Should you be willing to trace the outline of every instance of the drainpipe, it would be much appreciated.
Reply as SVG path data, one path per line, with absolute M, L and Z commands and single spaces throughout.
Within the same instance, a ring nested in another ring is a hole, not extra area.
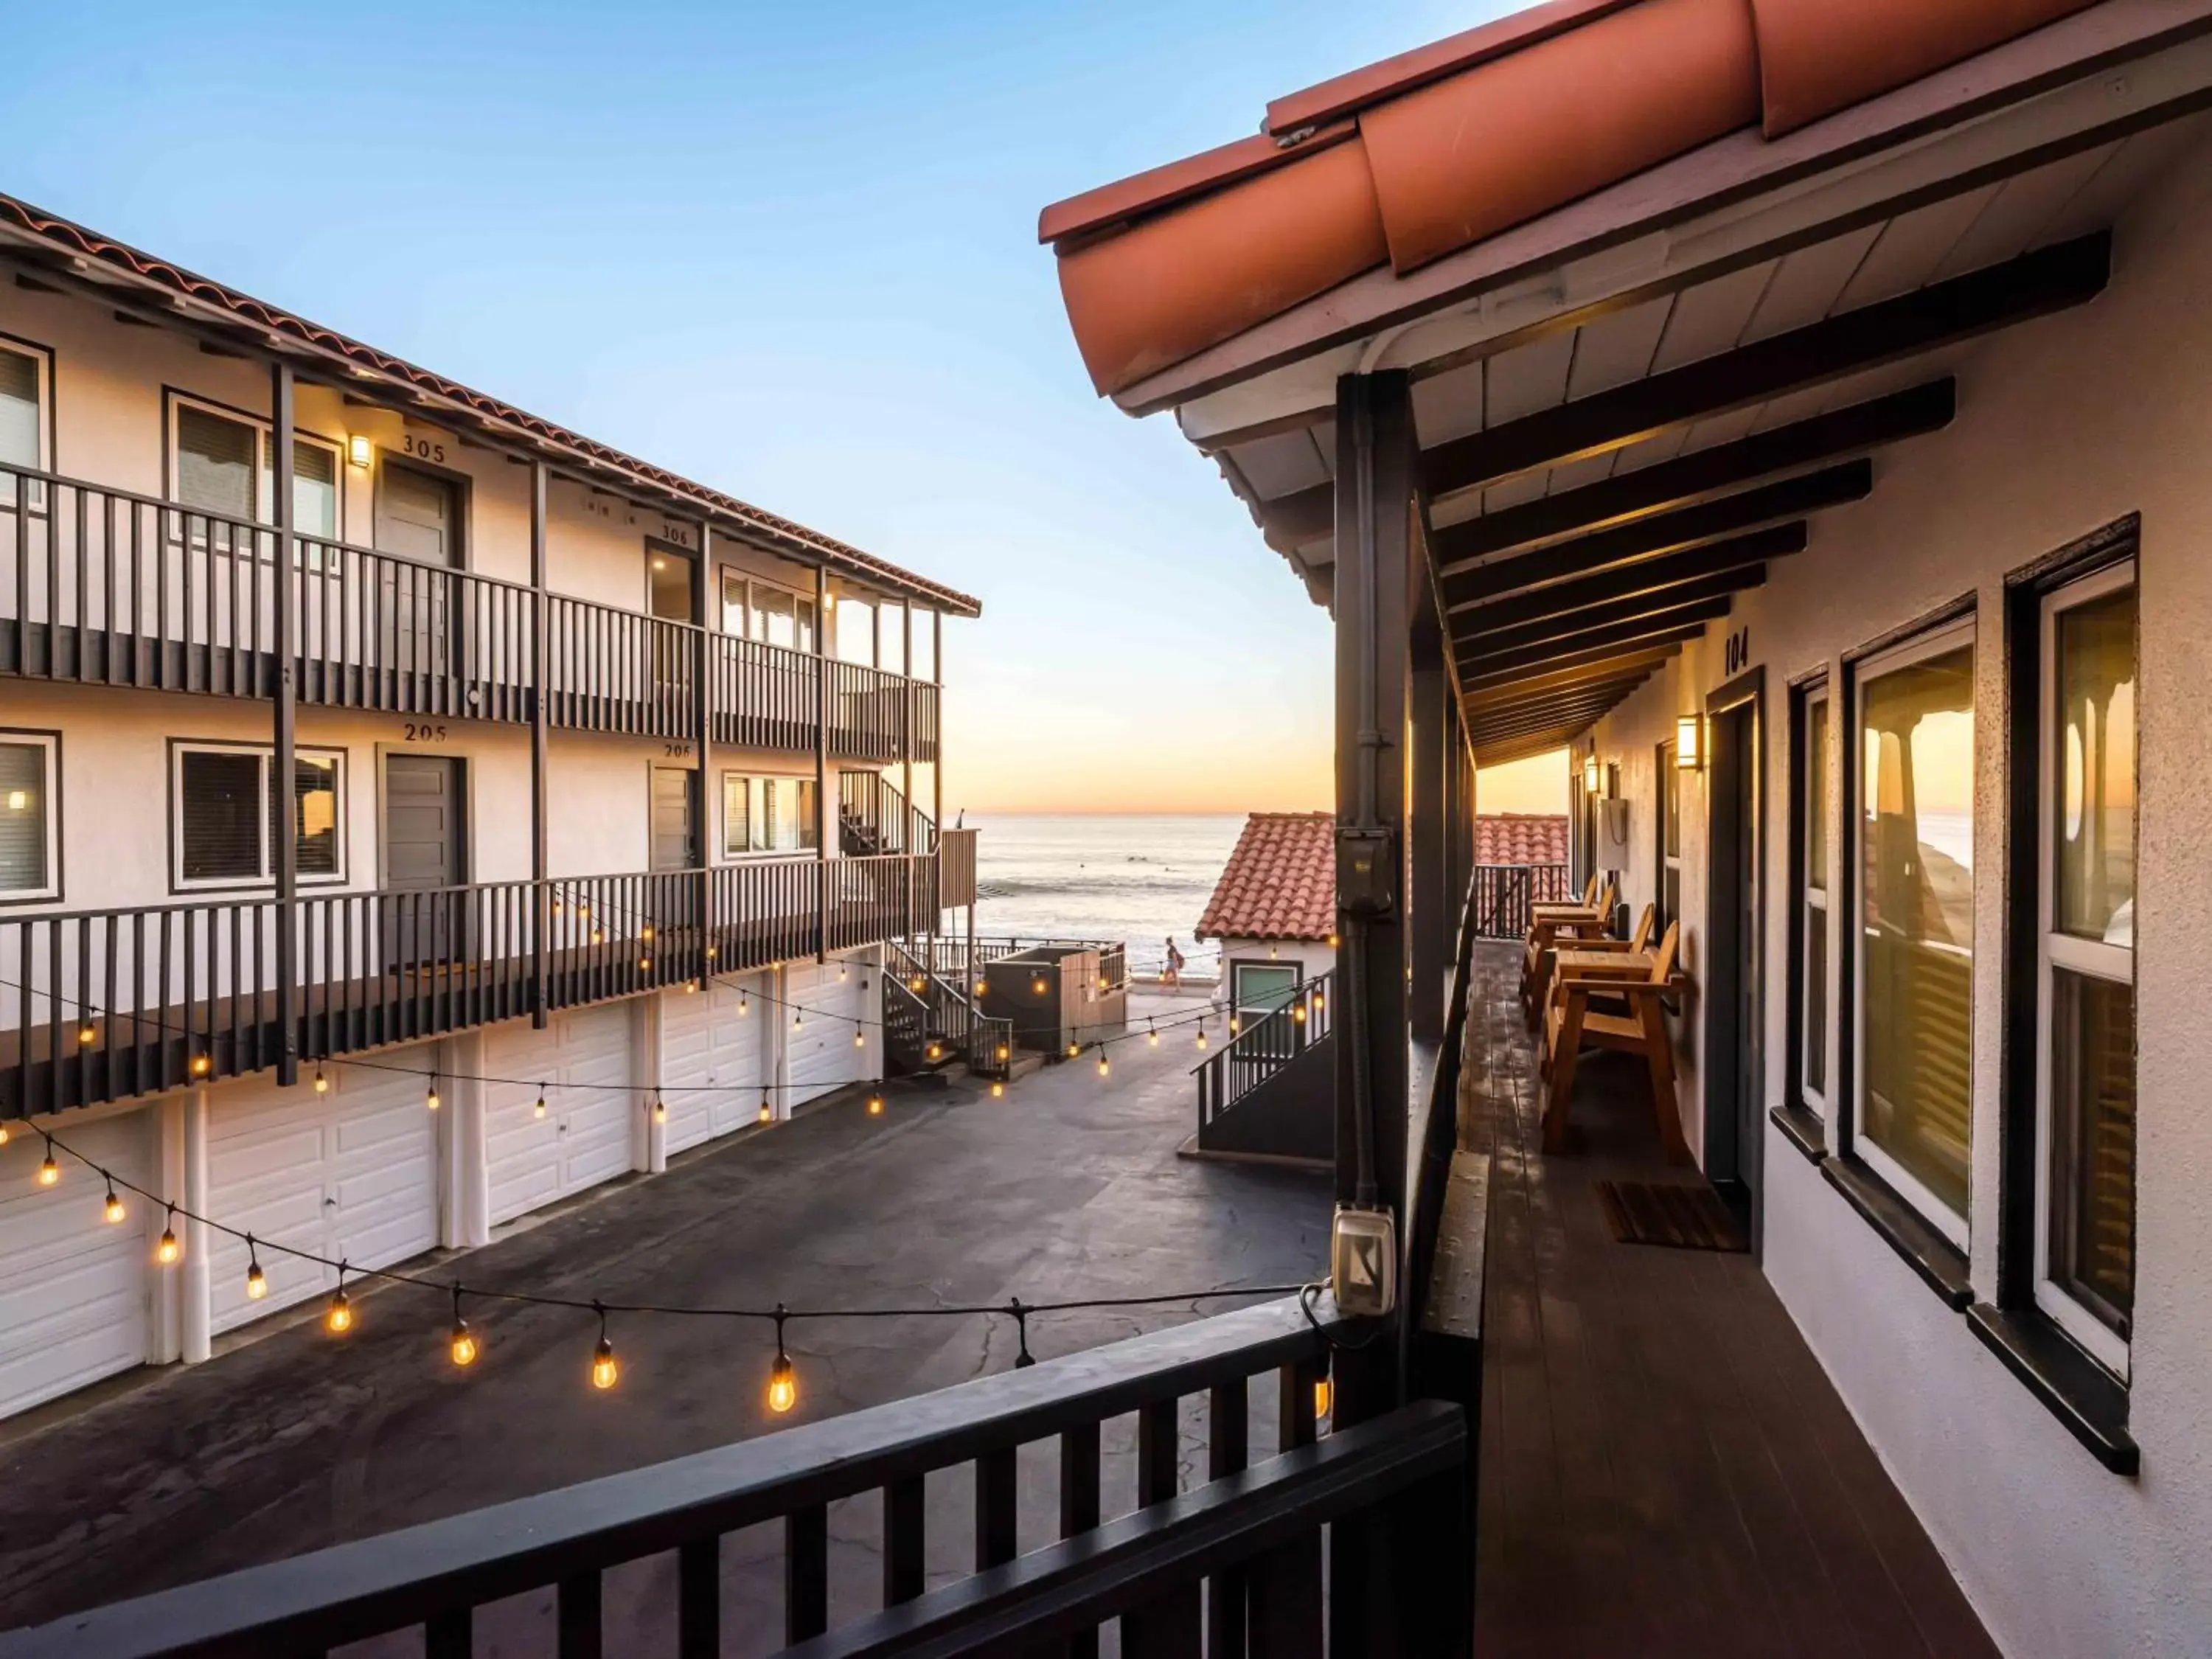
M 831 819 L 828 795 L 828 732 L 830 715 L 826 647 L 829 628 L 829 601 L 826 566 L 817 565 L 814 641 L 817 662 L 817 718 L 815 751 L 817 923 L 817 963 L 827 961 L 829 904 L 828 840 Z
M 298 1083 L 299 1012 L 296 927 L 297 830 L 295 768 L 296 694 L 294 611 L 296 583 L 295 552 L 295 384 L 289 361 L 278 360 L 271 368 L 275 545 L 272 646 L 276 665 L 270 787 L 274 800 L 274 971 L 276 978 L 277 1027 L 276 1081 L 288 1088 Z
M 532 939 L 532 1025 L 542 1030 L 548 1026 L 548 937 L 551 921 L 548 875 L 548 812 L 547 808 L 549 622 L 547 589 L 548 466 L 541 458 L 532 462 L 530 544 L 532 597 L 531 680 L 531 868 L 533 914 Z

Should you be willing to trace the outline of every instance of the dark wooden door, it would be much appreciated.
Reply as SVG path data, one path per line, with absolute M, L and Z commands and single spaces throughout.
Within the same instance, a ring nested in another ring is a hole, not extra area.
M 694 783 L 696 774 L 690 769 L 654 767 L 651 775 L 651 868 L 657 872 L 694 868 L 697 862 L 697 830 Z
M 379 577 L 380 621 L 380 647 L 385 666 L 403 674 L 443 676 L 462 673 L 459 585 L 448 573 L 463 566 L 460 489 L 451 480 L 388 459 L 383 463 L 376 492 L 374 535 L 377 550 L 397 556 L 380 564 Z
M 387 967 L 417 968 L 448 962 L 465 943 L 466 894 L 453 891 L 465 883 L 465 808 L 463 763 L 453 757 L 389 755 L 385 761 L 382 834 Z
M 1711 716 L 1708 926 L 1710 970 L 1705 993 L 1706 1173 L 1745 1221 L 1756 1246 L 1759 1146 L 1758 896 L 1757 703 L 1749 701 Z

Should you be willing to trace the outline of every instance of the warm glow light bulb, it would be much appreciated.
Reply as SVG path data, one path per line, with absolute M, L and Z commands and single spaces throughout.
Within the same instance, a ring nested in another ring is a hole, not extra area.
M 60 1168 L 50 1152 L 40 1164 L 37 1177 L 40 1185 L 49 1187 L 56 1185 L 60 1178 Z
M 1004 1043 L 1000 1043 L 997 1048 L 997 1059 L 1002 1062 L 1007 1060 L 1010 1056 L 1010 1045 Z
M 657 1097 L 653 1107 L 653 1115 L 655 1123 L 665 1124 L 666 1121 L 666 1109 L 664 1100 Z
M 183 1251 L 173 1229 L 166 1228 L 157 1245 L 156 1261 L 164 1265 L 173 1264 L 180 1259 Z
M 103 1209 L 104 1219 L 110 1224 L 120 1224 L 125 1218 L 125 1207 L 120 1198 L 111 1187 L 107 1192 Z
M 1148 1046 L 1157 1047 L 1158 1041 L 1158 1035 L 1156 1028 L 1148 1024 L 1147 1038 Z
M 867 1113 L 872 1115 L 881 1115 L 884 1109 L 884 1102 L 881 1094 L 872 1094 L 867 1102 Z
M 426 1106 L 428 1109 L 434 1112 L 439 1110 L 441 1103 L 439 1091 L 434 1078 L 428 1087 L 426 1094 Z
M 602 1335 L 596 1346 L 591 1372 L 591 1380 L 595 1388 L 603 1390 L 611 1389 L 616 1386 L 619 1377 L 619 1370 L 610 1340 Z
M 468 1367 L 477 1361 L 480 1352 L 480 1344 L 465 1321 L 457 1319 L 451 1332 L 449 1342 L 452 1362 L 459 1367 Z
M 319 1067 L 313 1080 L 313 1088 L 317 1094 L 327 1094 L 329 1088 L 329 1080 L 322 1070 Z
M 992 1083 L 990 1091 L 992 1098 L 999 1098 L 1003 1097 L 1005 1091 L 1005 1084 L 1001 1081 L 995 1080 Z
M 738 1012 L 740 1017 L 746 1016 L 749 1012 L 750 1006 L 749 998 L 741 996 L 738 1008 Z
M 88 1045 L 95 1042 L 96 1031 L 94 1025 L 91 1022 L 88 1021 L 81 1024 L 78 1033 L 78 1039 L 81 1044 Z
M 194 1055 L 191 1064 L 191 1069 L 195 1075 L 206 1076 L 211 1069 L 211 1061 L 205 1054 Z
M 768 1123 L 773 1121 L 773 1110 L 769 1102 L 764 1096 L 758 1109 L 758 1121 L 763 1123 Z
M 766 1393 L 766 1402 L 770 1412 L 779 1414 L 788 1413 L 797 1404 L 798 1390 L 794 1368 L 787 1355 L 780 1352 L 772 1366 Z
M 940 1057 L 941 1050 L 940 1045 L 933 1041 L 927 1045 L 927 1058 L 932 1060 L 935 1060 Z
M 334 1292 L 327 1309 L 324 1322 L 327 1331 L 335 1334 L 343 1334 L 352 1328 L 354 1317 L 349 1301 L 342 1288 Z
M 856 1027 L 853 1038 L 854 1046 L 857 1048 L 865 1048 L 865 1036 L 861 1030 Z
M 987 981 L 978 979 L 974 985 L 974 994 L 980 997 L 987 994 L 988 988 Z
M 266 1296 L 268 1288 L 264 1274 L 258 1261 L 250 1261 L 246 1282 L 246 1294 L 250 1299 L 261 1299 Z
M 533 1117 L 541 1120 L 547 1115 L 547 1103 L 542 1091 L 536 1098 L 533 1111 Z
M 1241 1027 L 1241 1023 L 1238 1016 L 1231 1015 L 1228 1022 L 1228 1031 L 1233 1036 L 1239 1033 Z
M 1202 1022 L 1198 1027 L 1195 1038 L 1196 1047 L 1202 1050 L 1208 1047 L 1208 1039 Z
M 1046 994 L 1048 988 L 1046 979 L 1040 975 L 1034 979 L 1032 984 L 1033 994 L 1039 996 Z

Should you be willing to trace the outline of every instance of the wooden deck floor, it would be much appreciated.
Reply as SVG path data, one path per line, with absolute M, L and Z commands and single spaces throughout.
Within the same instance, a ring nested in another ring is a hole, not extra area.
M 1968 1659 L 1997 1653 L 1932 1544 L 1876 1459 L 1751 1256 L 1615 1243 L 1590 1186 L 1596 1178 L 1693 1179 L 1662 1160 L 1640 1064 L 1612 1055 L 1585 1066 L 1577 1081 L 1573 1150 L 1549 1159 L 1541 1155 L 1534 1056 L 1513 996 L 1514 946 L 1480 946 L 1475 973 L 1471 1095 L 1462 1139 L 1492 1153 L 1478 1551 L 1478 1656 L 1863 1656 L 1865 1659 Z

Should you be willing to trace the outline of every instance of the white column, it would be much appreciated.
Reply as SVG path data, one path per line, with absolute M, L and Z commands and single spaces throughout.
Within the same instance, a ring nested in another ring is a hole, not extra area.
M 477 1246 L 489 1243 L 490 1226 L 486 1085 L 480 1080 L 483 1067 L 483 1042 L 480 1030 L 455 1036 L 444 1045 L 453 1097 L 449 1134 L 451 1147 L 446 1217 L 447 1246 Z
M 202 1363 L 211 1356 L 212 1297 L 210 1268 L 213 1235 L 210 1229 L 196 1218 L 185 1222 L 184 1257 L 179 1269 L 181 1292 L 179 1297 L 180 1356 L 186 1364 Z M 208 1214 L 210 1201 L 208 1133 L 210 1088 L 203 1083 L 184 1097 L 180 1103 L 182 1120 L 182 1206 L 194 1218 Z
M 155 1259 L 154 1248 L 163 1229 L 170 1224 L 166 1212 L 155 1208 L 143 1218 L 150 1272 L 154 1274 L 149 1358 L 154 1364 L 173 1363 L 183 1354 L 181 1291 L 183 1271 L 181 1264 L 162 1266 Z M 167 1196 L 180 1194 L 185 1185 L 185 1103 L 183 1097 L 173 1096 L 161 1100 L 154 1109 L 157 1190 Z
M 787 964 L 779 964 L 769 970 L 767 980 L 770 1000 L 763 1003 L 769 1015 L 770 1043 L 765 1048 L 769 1067 L 768 1075 L 773 1114 L 779 1121 L 792 1115 L 790 1055 L 790 988 Z
M 632 1132 L 632 1170 L 657 1175 L 666 1167 L 665 1125 L 657 1121 L 653 1109 L 661 1085 L 661 996 L 658 992 L 632 998 L 629 1005 L 631 1079 L 636 1104 Z

